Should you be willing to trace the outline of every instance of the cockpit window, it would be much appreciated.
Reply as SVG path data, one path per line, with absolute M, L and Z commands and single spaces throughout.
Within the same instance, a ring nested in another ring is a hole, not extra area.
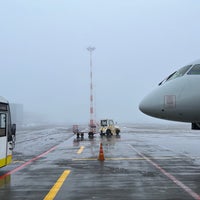
M 183 67 L 168 77 L 166 81 L 170 80 L 183 76 L 189 69 L 189 67 L 190 69 L 192 65 L 188 65 L 184 67 Z
M 186 66 L 185 66 L 181 68 L 177 71 L 176 71 L 168 76 L 168 77 L 158 84 L 161 85 L 167 81 L 172 80 L 179 77 L 183 76 L 192 66 L 193 65 L 188 65 Z
M 200 64 L 197 64 L 193 66 L 187 74 L 190 75 L 200 75 Z

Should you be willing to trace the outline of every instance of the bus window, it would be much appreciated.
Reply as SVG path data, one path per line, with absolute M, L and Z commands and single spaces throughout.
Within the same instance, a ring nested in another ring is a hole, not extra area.
M 0 137 L 5 136 L 6 136 L 6 114 L 0 113 Z

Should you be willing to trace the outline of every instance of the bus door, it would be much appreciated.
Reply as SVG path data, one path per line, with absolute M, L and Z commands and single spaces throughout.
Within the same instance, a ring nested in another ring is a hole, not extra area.
M 7 117 L 7 116 L 6 112 L 0 112 L 0 167 L 2 167 L 6 165 L 7 163 L 7 119 L 6 121 Z

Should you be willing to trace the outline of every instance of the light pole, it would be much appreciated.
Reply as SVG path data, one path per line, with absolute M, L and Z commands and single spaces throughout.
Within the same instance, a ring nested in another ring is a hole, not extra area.
M 96 132 L 96 125 L 94 119 L 94 110 L 93 95 L 93 81 L 92 66 L 92 53 L 95 49 L 95 47 L 88 47 L 87 49 L 90 53 L 90 125 L 89 123 L 90 128 L 90 132 L 92 133 Z

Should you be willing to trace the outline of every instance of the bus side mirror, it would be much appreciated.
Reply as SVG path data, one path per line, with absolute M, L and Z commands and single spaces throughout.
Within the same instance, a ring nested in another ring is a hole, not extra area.
M 11 131 L 12 135 L 16 135 L 16 124 L 12 124 L 11 129 Z

